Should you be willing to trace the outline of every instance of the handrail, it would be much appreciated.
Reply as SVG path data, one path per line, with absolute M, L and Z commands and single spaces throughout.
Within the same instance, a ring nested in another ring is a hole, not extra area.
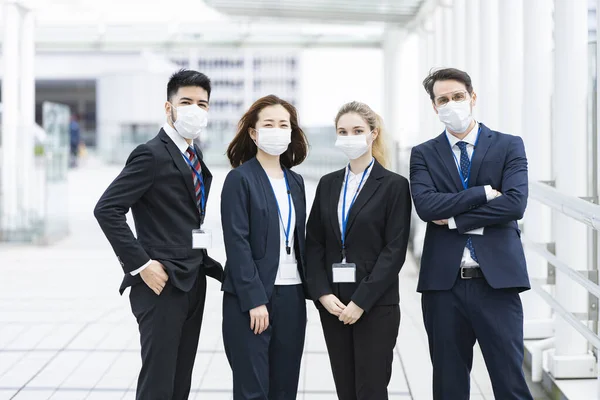
M 583 223 L 596 230 L 600 230 L 600 205 L 595 204 L 585 200 L 562 192 L 551 186 L 542 182 L 534 181 L 529 181 L 529 192 L 531 197 L 540 202 L 574 219 Z
M 592 344 L 596 348 L 600 350 L 600 337 L 594 332 L 583 324 L 571 313 L 566 309 L 536 281 L 532 281 L 531 283 L 535 292 L 539 294 L 552 308 L 556 312 Z
M 533 242 L 524 235 L 523 240 L 524 244 L 529 248 L 533 250 L 544 258 L 554 266 L 559 271 L 570 277 L 572 279 L 588 290 L 588 292 L 600 298 L 600 285 L 596 284 L 579 273 L 560 260 L 559 258 L 546 249 L 546 247 L 542 244 Z

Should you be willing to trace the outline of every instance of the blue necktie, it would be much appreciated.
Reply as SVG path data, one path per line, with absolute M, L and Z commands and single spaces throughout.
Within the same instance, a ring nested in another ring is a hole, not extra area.
M 459 148 L 461 153 L 460 156 L 460 167 L 463 179 L 468 179 L 469 170 L 471 162 L 470 161 L 467 150 L 467 143 L 462 141 L 461 141 L 456 144 Z M 473 246 L 471 237 L 469 236 L 467 240 L 466 246 L 470 253 L 472 259 L 476 262 L 478 262 L 475 252 L 475 250 Z M 468 185 L 468 182 L 465 182 L 465 185 Z

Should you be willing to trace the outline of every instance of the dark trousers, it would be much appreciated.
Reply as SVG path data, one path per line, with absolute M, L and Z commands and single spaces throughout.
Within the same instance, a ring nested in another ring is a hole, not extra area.
M 296 400 L 306 328 L 306 303 L 302 285 L 291 285 L 289 286 L 276 286 L 270 302 L 267 306 L 269 312 L 270 324 L 266 331 L 257 336 L 250 328 L 249 312 L 241 312 L 238 297 L 225 292 L 223 299 L 223 335 L 225 351 L 233 373 L 233 384 L 234 400 Z
M 388 306 L 376 306 L 366 313 L 353 325 L 345 325 L 336 317 L 320 307 L 320 316 L 331 365 L 337 393 L 339 400 L 383 400 L 388 399 L 387 387 L 391 378 L 393 355 L 399 328 L 400 318 L 400 310 L 398 304 Z
M 492 289 L 483 278 L 465 280 L 459 278 L 453 288 L 447 291 L 431 291 L 422 293 L 422 305 L 425 327 L 427 331 L 433 368 L 433 394 L 435 400 L 468 400 L 470 395 L 470 375 L 473 358 L 473 346 L 478 340 L 491 380 L 495 398 L 505 400 L 531 400 L 532 396 L 527 386 L 522 367 L 524 355 L 523 330 L 523 315 L 522 304 L 518 292 L 513 289 Z
M 200 272 L 197 280 L 189 292 L 183 292 L 168 282 L 159 297 L 143 282 L 132 287 L 130 294 L 131 307 L 139 326 L 141 344 L 142 366 L 137 385 L 136 400 L 186 400 L 190 392 L 192 373 L 197 350 L 206 294 L 206 276 Z

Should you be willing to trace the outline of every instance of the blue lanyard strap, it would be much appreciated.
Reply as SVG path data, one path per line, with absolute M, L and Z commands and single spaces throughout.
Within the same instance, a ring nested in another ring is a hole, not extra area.
M 205 216 L 205 204 L 206 202 L 205 187 L 203 179 L 202 174 L 197 171 L 194 167 L 188 156 L 183 153 L 181 153 L 188 165 L 190 166 L 192 171 L 196 176 L 200 184 L 201 192 L 201 197 L 200 201 L 201 203 L 200 207 L 201 221 L 201 225 L 203 224 Z M 194 148 L 194 152 L 199 163 L 200 161 L 198 155 Z
M 481 129 L 481 125 L 479 125 L 477 136 L 474 146 L 473 152 L 470 158 L 469 163 L 468 171 L 466 176 L 464 176 L 460 163 L 455 154 L 448 138 L 448 142 L 451 147 L 451 151 L 454 158 L 463 187 L 465 190 L 468 189 L 468 184 L 470 179 L 472 162 L 480 135 Z
M 288 207 L 287 230 L 283 220 L 279 204 L 273 186 L 272 188 L 274 193 L 278 211 L 279 218 L 283 229 L 284 229 L 285 239 L 285 244 L 286 252 L 289 256 L 291 253 L 291 248 L 289 245 L 289 240 L 291 229 L 291 219 L 292 209 L 291 192 L 287 175 L 285 168 L 283 171 L 287 191 Z
M 346 175 L 345 183 L 344 187 L 342 207 L 342 228 L 341 232 L 342 250 L 342 257 L 345 261 L 346 257 L 346 250 L 345 241 L 347 224 L 350 212 L 351 209 L 356 199 L 366 175 L 373 164 L 375 160 L 372 160 L 363 173 L 361 179 L 349 206 L 346 215 L 346 200 L 347 194 L 348 180 L 350 172 L 350 165 L 348 165 L 348 171 Z

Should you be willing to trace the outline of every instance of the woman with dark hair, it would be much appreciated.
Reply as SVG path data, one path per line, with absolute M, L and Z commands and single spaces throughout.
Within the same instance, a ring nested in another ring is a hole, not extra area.
M 308 147 L 306 137 L 299 126 L 296 109 L 288 102 L 271 95 L 262 98 L 255 102 L 241 119 L 236 135 L 226 151 L 233 169 L 226 178 L 221 198 L 221 215 L 227 259 L 223 287 L 223 336 L 226 354 L 233 372 L 234 399 L 288 400 L 296 398 L 305 335 L 306 317 L 305 264 L 304 260 L 306 208 L 305 191 L 303 178 L 290 169 L 305 160 Z

